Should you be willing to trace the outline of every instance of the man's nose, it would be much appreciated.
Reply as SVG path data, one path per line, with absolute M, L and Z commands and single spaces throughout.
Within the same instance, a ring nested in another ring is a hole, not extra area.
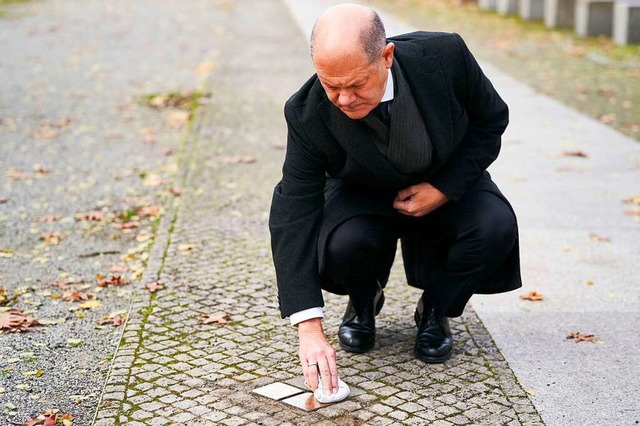
M 338 105 L 343 106 L 347 106 L 351 104 L 355 101 L 355 94 L 352 92 L 348 92 L 344 91 L 346 92 L 341 92 L 338 97 Z

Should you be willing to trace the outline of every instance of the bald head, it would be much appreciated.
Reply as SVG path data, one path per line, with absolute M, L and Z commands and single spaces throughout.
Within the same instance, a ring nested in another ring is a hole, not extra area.
M 386 44 L 386 36 L 384 26 L 379 16 L 373 9 L 361 5 L 346 3 L 330 8 L 318 18 L 313 28 L 311 36 L 311 56 L 314 61 L 339 60 L 348 57 L 364 55 L 370 64 L 379 58 L 382 51 Z

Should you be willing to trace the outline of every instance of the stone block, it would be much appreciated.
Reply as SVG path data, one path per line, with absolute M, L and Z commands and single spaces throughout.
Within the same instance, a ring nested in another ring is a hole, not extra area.
M 496 11 L 501 15 L 505 15 L 514 14 L 518 13 L 518 0 L 497 0 Z
M 614 7 L 613 26 L 613 38 L 615 43 L 620 45 L 631 44 L 636 44 L 640 43 L 640 0 L 616 0 Z
M 528 20 L 534 20 L 543 19 L 544 15 L 544 8 L 545 0 L 519 0 L 519 14 L 523 19 Z
M 576 0 L 575 11 L 575 20 L 574 24 L 576 33 L 580 36 L 612 35 L 614 0 Z

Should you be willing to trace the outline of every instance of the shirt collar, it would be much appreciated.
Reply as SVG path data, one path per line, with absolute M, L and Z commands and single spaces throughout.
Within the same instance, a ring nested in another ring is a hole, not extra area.
M 392 100 L 394 97 L 394 83 L 391 68 L 389 68 L 388 71 L 388 75 L 385 92 L 380 102 L 384 102 Z

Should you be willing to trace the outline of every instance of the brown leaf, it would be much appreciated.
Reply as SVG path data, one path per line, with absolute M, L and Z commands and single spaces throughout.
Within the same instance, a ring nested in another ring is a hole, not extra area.
M 576 151 L 567 151 L 563 152 L 563 155 L 566 156 L 573 157 L 588 158 L 588 155 L 582 151 L 578 150 L 574 150 Z
M 90 300 L 95 299 L 95 294 L 91 293 L 87 293 L 81 292 L 78 289 L 74 290 L 70 293 L 65 293 L 62 298 L 63 300 L 68 301 L 72 301 L 77 302 Z
M 595 335 L 591 334 L 586 334 L 578 332 L 574 332 L 569 334 L 565 339 L 569 340 L 573 339 L 577 343 L 584 341 L 588 342 L 595 343 L 599 342 L 599 340 Z
M 58 136 L 59 134 L 59 130 L 53 127 L 49 124 L 47 124 L 42 127 L 33 133 L 33 137 L 37 139 L 52 139 Z
M 212 315 L 204 314 L 201 313 L 202 319 L 197 323 L 202 324 L 224 324 L 228 323 L 227 319 L 230 319 L 230 314 L 225 312 L 226 313 Z
M 143 182 L 143 186 L 148 187 L 153 187 L 161 185 L 163 182 L 162 178 L 159 175 L 155 174 L 149 174 L 144 177 Z
M 164 212 L 164 210 L 162 206 L 158 205 L 147 205 L 149 206 L 144 206 L 136 208 L 136 212 L 140 217 L 147 218 L 152 218 L 158 216 Z
M 140 226 L 140 222 L 134 221 L 130 221 L 132 222 L 119 223 L 112 225 L 117 229 L 124 229 L 122 230 L 132 229 L 136 228 Z
M 123 264 L 113 264 L 115 265 L 111 265 L 109 269 L 111 273 L 125 273 L 129 271 L 130 269 L 127 265 Z
M 186 125 L 190 118 L 190 113 L 187 111 L 177 110 L 179 111 L 172 111 L 167 114 L 166 121 L 169 127 L 176 129 L 180 129 Z
M 105 218 L 105 213 L 101 211 L 90 211 L 92 212 L 83 213 L 79 213 L 75 216 L 77 220 L 84 221 L 94 221 L 99 222 L 104 220 Z
M 155 281 L 150 283 L 149 283 L 145 286 L 149 292 L 153 293 L 164 288 L 164 285 L 161 283 L 157 281 Z
M 103 279 L 103 276 L 99 274 L 96 278 L 98 282 L 99 287 L 103 287 L 113 286 L 118 287 L 130 284 L 132 282 L 121 275 L 114 275 L 106 279 Z
M 214 61 L 205 61 L 198 65 L 197 69 L 196 67 L 196 72 L 200 74 L 207 74 L 209 73 L 215 68 L 216 64 Z
M 598 118 L 602 123 L 607 124 L 611 124 L 616 121 L 616 115 L 612 113 L 610 113 L 608 114 L 600 115 Z
M 183 192 L 183 191 L 180 187 L 174 186 L 173 187 L 169 189 L 169 193 L 175 196 L 181 196 Z
M 34 172 L 41 175 L 48 174 L 52 171 L 51 170 L 41 165 L 35 165 L 34 168 Z
M 253 157 L 249 156 L 219 156 L 214 159 L 217 163 L 226 164 L 250 164 L 255 162 L 257 160 Z
M 9 199 L 4 197 L 0 197 L 0 204 L 3 204 L 8 202 L 9 200 Z
M 27 180 L 31 178 L 31 174 L 21 171 L 18 170 L 8 171 L 7 176 L 11 179 L 17 181 L 22 181 Z
M 638 196 L 634 196 L 627 199 L 623 200 L 624 203 L 629 204 L 640 205 L 640 195 Z
M 592 241 L 599 242 L 610 242 L 612 241 L 608 238 L 597 234 L 592 233 L 591 235 L 590 233 L 590 238 Z
M 535 301 L 540 301 L 544 299 L 544 298 L 543 294 L 536 291 L 530 291 L 529 293 L 522 295 L 520 295 L 520 298 L 524 300 Z
M 102 325 L 109 324 L 115 327 L 122 325 L 125 321 L 125 320 L 122 316 L 118 315 L 111 317 L 106 317 L 99 321 L 99 324 Z
M 53 232 L 49 233 L 41 233 L 38 235 L 39 239 L 40 240 L 44 242 L 45 244 L 58 245 L 63 238 L 63 236 L 59 233 L 61 232 Z
M 5 329 L 16 332 L 31 331 L 30 327 L 40 325 L 40 323 L 35 319 L 26 315 L 23 311 L 14 309 L 8 310 L 10 311 L 0 313 L 0 330 Z
M 61 219 L 61 215 L 57 214 L 58 215 L 53 215 L 43 216 L 37 219 L 38 222 L 45 223 L 51 223 L 56 222 Z

